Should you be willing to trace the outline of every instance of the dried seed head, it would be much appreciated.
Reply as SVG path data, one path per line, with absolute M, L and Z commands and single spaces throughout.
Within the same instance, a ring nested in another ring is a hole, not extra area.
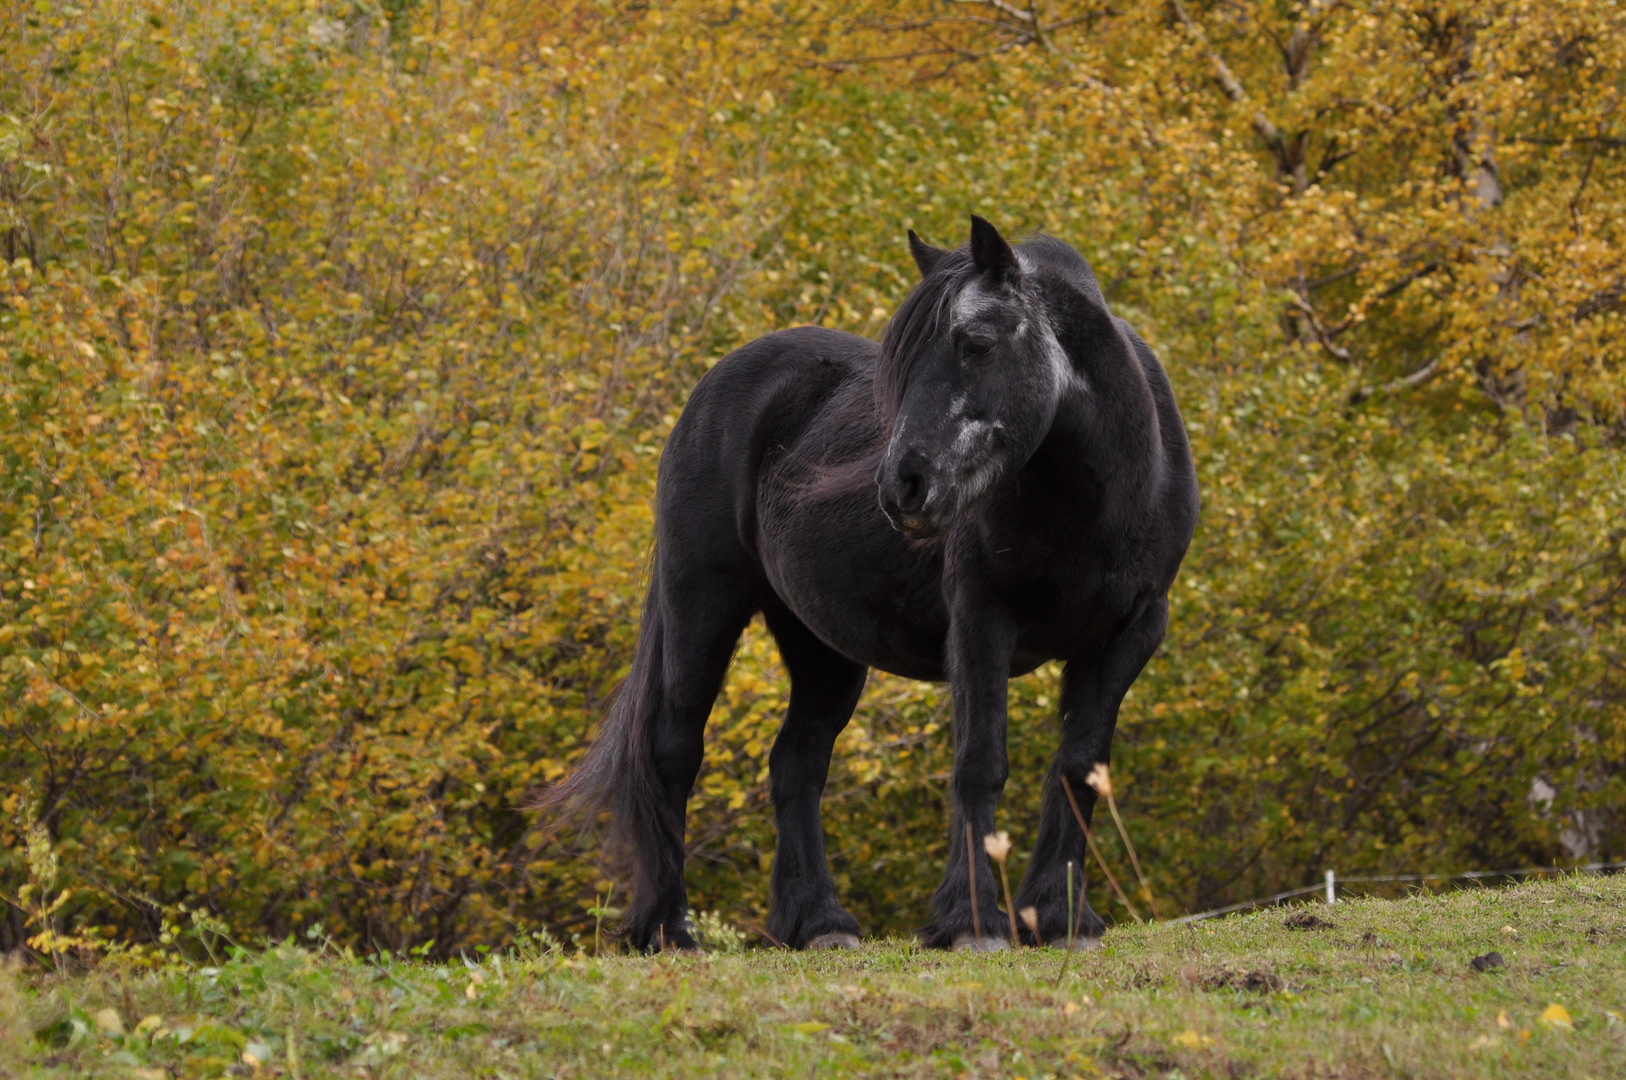
M 1002 863 L 1006 860 L 1012 846 L 1008 832 L 1002 830 L 985 836 L 983 841 L 985 850 L 990 857 L 996 861 Z
M 1113 795 L 1108 766 L 1104 763 L 1097 763 L 1086 778 L 1086 783 L 1102 797 L 1110 799 Z
M 1036 907 L 1030 906 L 1021 909 L 1019 913 L 1020 917 L 1029 930 L 1036 935 L 1038 934 L 1038 915 Z

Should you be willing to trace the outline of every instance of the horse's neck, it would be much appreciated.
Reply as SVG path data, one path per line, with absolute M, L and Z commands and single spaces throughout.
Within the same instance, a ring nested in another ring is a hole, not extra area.
M 1065 482 L 1069 471 L 1076 473 L 1078 482 L 1094 487 L 1103 499 L 1138 501 L 1152 496 L 1162 462 L 1163 448 L 1157 402 L 1133 343 L 1105 312 L 1078 327 L 1072 341 L 1063 341 L 1078 377 L 1062 396 L 1050 433 L 1041 449 L 1059 481 Z
M 1158 487 L 1162 461 L 1157 438 L 1155 413 L 1128 424 L 1123 417 L 1101 418 L 1089 414 L 1075 402 L 1059 410 L 1055 424 L 1025 470 L 1039 480 L 1042 490 L 1097 519 L 1132 514 L 1153 497 Z

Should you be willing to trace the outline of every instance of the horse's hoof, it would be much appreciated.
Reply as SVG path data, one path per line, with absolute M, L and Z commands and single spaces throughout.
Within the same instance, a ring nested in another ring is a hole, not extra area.
M 856 949 L 860 947 L 860 941 L 856 935 L 845 932 L 829 932 L 815 937 L 807 942 L 803 948 L 810 950 L 837 950 Z
M 1075 938 L 1072 947 L 1073 951 L 1093 951 L 1103 947 L 1101 939 L 1097 937 L 1080 936 Z M 1065 951 L 1067 947 L 1066 940 L 1062 938 L 1048 943 L 1048 947 Z
M 986 935 L 979 939 L 970 933 L 961 933 L 955 937 L 952 946 L 955 951 L 992 952 L 1004 951 L 1010 948 L 1009 944 L 1005 939 Z

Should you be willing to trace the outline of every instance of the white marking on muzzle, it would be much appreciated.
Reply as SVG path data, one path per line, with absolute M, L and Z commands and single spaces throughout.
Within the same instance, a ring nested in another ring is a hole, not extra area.
M 986 463 L 976 468 L 964 480 L 960 479 L 965 461 L 974 453 L 987 447 L 989 436 L 1003 430 L 1003 425 L 996 421 L 977 420 L 965 422 L 951 444 L 948 474 L 954 478 L 958 497 L 958 509 L 967 506 L 983 494 L 998 478 L 1000 470 L 997 466 Z

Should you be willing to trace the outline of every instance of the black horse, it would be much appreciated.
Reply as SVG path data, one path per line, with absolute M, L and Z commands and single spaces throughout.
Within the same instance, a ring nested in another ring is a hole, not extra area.
M 699 381 L 671 435 L 658 469 L 655 552 L 639 641 L 629 676 L 580 769 L 543 798 L 544 805 L 607 806 L 632 858 L 631 899 L 621 926 L 637 948 L 695 948 L 683 877 L 686 803 L 702 762 L 704 727 L 742 630 L 761 611 L 792 679 L 789 707 L 769 760 L 778 833 L 768 934 L 790 947 L 856 946 L 859 924 L 839 903 L 825 856 L 819 806 L 834 742 L 854 711 L 870 667 L 952 685 L 954 742 L 949 859 L 923 940 L 938 947 L 973 942 L 965 825 L 974 835 L 981 940 L 1002 947 L 1008 934 L 982 844 L 1007 778 L 1007 681 L 1055 658 L 1065 662 L 1061 744 L 1045 784 L 1038 837 L 1016 905 L 1036 907 L 1041 937 L 1053 943 L 1066 934 L 1065 864 L 1084 864 L 1086 847 L 1058 781 L 1065 776 L 1088 818 L 1096 797 L 1083 778 L 1107 757 L 1121 700 L 1165 635 L 1168 592 L 1194 531 L 1199 495 L 1185 430 L 1163 367 L 1132 328 L 1110 313 L 1088 263 L 1067 244 L 1042 235 L 1013 249 L 990 223 L 973 215 L 968 247 L 943 251 L 908 236 L 922 279 L 889 323 L 882 342 L 808 326 L 767 335 L 728 355 Z M 1086 907 L 1080 926 L 1091 939 L 1105 924 Z

